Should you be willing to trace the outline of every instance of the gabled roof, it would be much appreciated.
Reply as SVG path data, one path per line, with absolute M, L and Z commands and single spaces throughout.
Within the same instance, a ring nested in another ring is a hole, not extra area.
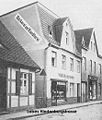
M 42 26 L 43 33 L 45 37 L 48 41 L 49 42 L 55 44 L 55 45 L 59 45 L 61 41 L 62 30 L 63 28 L 61 25 L 64 23 L 67 18 L 68 17 L 61 18 L 57 16 L 52 16 L 51 13 L 50 15 L 48 11 L 42 8 L 38 5 L 38 10 L 41 23 L 41 28 Z M 52 39 L 50 36 L 49 38 L 48 26 L 51 26 L 52 28 L 53 34 Z
M 0 59 L 2 59 L 8 62 L 11 62 L 26 66 L 28 66 L 34 68 L 39 68 L 39 67 L 29 56 L 22 47 L 11 34 L 7 29 L 2 23 L 0 20 L 0 44 L 4 45 L 3 46 L 3 48 L 0 48 Z
M 83 37 L 85 42 L 85 46 L 88 50 L 89 46 L 90 40 L 92 34 L 93 28 L 86 28 L 88 29 L 84 29 L 76 30 L 74 31 L 76 40 L 76 47 L 79 53 L 80 52 L 81 54 L 82 41 Z
M 58 26 L 63 24 L 68 18 L 69 17 L 62 17 L 64 18 L 60 18 L 55 21 L 53 26 Z

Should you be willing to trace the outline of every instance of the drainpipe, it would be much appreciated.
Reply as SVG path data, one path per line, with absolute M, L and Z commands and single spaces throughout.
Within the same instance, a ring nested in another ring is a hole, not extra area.
M 82 57 L 81 60 L 81 98 L 80 102 L 82 102 Z
M 44 75 L 44 82 L 43 82 L 43 101 L 45 96 L 47 96 L 47 83 L 46 83 L 46 76 Z M 50 47 L 50 44 L 48 44 L 48 47 L 47 47 L 44 49 L 44 69 L 46 73 L 46 62 L 47 62 L 47 50 Z M 47 97 L 46 97 L 46 107 L 47 107 Z M 46 92 L 46 94 L 45 93 Z M 46 95 L 44 96 L 44 95 Z

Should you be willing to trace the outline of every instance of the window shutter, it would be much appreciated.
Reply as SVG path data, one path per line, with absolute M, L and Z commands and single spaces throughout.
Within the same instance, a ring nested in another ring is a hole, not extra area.
M 33 94 L 32 93 L 32 73 L 29 73 L 28 76 L 29 80 L 28 78 L 29 82 L 28 80 L 29 87 L 28 85 L 29 92 L 29 95 Z
M 16 95 L 20 95 L 20 71 L 16 71 Z

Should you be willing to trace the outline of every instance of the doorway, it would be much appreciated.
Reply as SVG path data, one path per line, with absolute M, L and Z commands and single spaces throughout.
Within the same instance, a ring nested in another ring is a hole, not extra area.
M 82 102 L 86 102 L 87 100 L 87 83 L 86 82 L 82 82 Z

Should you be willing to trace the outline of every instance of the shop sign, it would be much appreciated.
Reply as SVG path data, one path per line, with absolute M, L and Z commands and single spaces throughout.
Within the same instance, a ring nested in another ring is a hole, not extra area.
M 88 78 L 91 80 L 98 80 L 98 77 L 94 76 L 88 75 Z
M 72 76 L 61 73 L 57 74 L 59 75 L 59 77 L 67 79 L 74 79 L 74 77 Z
M 39 35 L 33 30 L 35 29 L 31 29 L 33 28 L 24 20 L 20 14 L 17 14 L 15 17 L 16 20 L 19 24 L 31 37 L 37 41 L 34 42 L 39 43 L 41 39 Z

